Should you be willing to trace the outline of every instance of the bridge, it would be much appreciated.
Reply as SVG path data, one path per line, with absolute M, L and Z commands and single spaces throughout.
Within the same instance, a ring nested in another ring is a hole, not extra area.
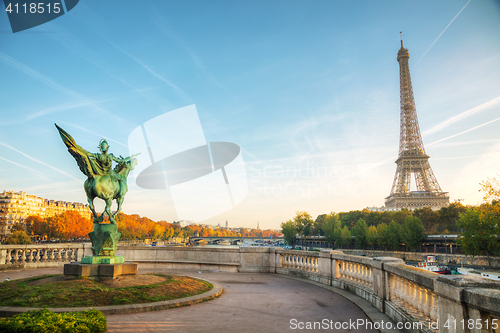
M 193 320 L 192 311 L 175 311 L 174 320 L 164 321 L 160 319 L 172 316 L 173 311 L 160 315 L 155 313 L 113 315 L 108 316 L 110 332 L 129 332 L 138 326 L 163 332 L 172 329 L 184 332 L 204 332 L 207 321 L 221 332 L 234 332 L 234 326 L 251 327 L 251 331 L 282 332 L 293 328 L 291 318 L 303 322 L 320 323 L 327 312 L 335 324 L 349 319 L 350 310 L 342 312 L 352 304 L 340 298 L 332 301 L 333 297 L 327 290 L 345 296 L 353 302 L 365 302 L 369 307 L 363 312 L 387 316 L 407 332 L 465 332 L 459 325 L 473 323 L 479 332 L 479 323 L 492 329 L 483 332 L 495 332 L 500 324 L 500 284 L 478 277 L 466 275 L 446 276 L 408 266 L 400 259 L 385 256 L 372 258 L 346 254 L 341 251 L 302 251 L 268 247 L 215 248 L 173 247 L 119 246 L 117 252 L 129 261 L 138 262 L 141 272 L 177 272 L 214 280 L 221 284 L 227 292 L 219 299 L 197 306 L 199 320 L 192 327 L 188 318 Z M 68 244 L 25 245 L 0 245 L 0 278 L 18 278 L 60 272 L 64 262 L 79 261 L 86 254 L 90 254 L 90 247 L 72 243 Z M 445 326 L 446 320 L 457 325 L 457 330 L 450 330 Z M 380 319 L 370 321 L 376 330 Z M 358 327 L 359 332 L 375 332 L 368 329 Z M 268 315 L 263 309 L 273 309 L 272 315 Z M 257 322 L 252 314 L 261 315 Z M 287 279 L 282 277 L 290 276 L 296 279 Z M 315 286 L 309 289 L 307 282 Z M 353 317 L 361 318 L 361 312 Z M 40 274 L 32 268 L 39 268 Z M 327 289 L 322 291 L 315 287 Z
M 200 245 L 206 243 L 212 245 L 218 244 L 235 245 L 239 245 L 245 241 L 255 242 L 260 243 L 260 242 L 265 243 L 275 244 L 283 241 L 285 239 L 282 237 L 272 237 L 274 238 L 264 237 L 197 237 L 193 236 L 189 238 L 188 243 L 195 245 Z

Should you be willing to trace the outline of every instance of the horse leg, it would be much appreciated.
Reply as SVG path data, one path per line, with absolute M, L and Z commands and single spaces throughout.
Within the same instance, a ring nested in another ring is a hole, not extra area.
M 115 213 L 114 212 L 113 217 L 116 217 L 121 210 L 122 202 L 123 204 L 124 197 L 120 197 L 116 199 L 117 203 L 117 209 Z
M 109 216 L 111 224 L 116 224 L 116 222 L 112 213 L 111 212 L 112 199 L 106 199 L 105 202 L 106 202 L 105 213 Z
M 94 217 L 93 221 L 95 224 L 98 217 L 96 212 L 95 209 L 93 202 L 94 198 L 89 196 L 88 195 L 87 200 L 89 204 L 89 207 Z

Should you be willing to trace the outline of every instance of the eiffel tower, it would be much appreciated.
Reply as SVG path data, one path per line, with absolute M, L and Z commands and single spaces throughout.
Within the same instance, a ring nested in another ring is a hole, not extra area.
M 440 187 L 429 163 L 429 157 L 425 151 L 419 127 L 411 81 L 408 61 L 410 56 L 408 51 L 403 45 L 402 32 L 401 35 L 401 47 L 397 55 L 397 60 L 399 64 L 400 74 L 400 134 L 399 153 L 398 158 L 395 162 L 397 165 L 396 172 L 390 195 L 385 198 L 385 206 L 387 210 L 398 210 L 404 208 L 412 210 L 427 207 L 434 209 L 439 209 L 449 205 L 449 199 L 448 192 L 443 192 Z M 415 179 L 416 191 L 410 191 L 411 177 L 413 172 Z

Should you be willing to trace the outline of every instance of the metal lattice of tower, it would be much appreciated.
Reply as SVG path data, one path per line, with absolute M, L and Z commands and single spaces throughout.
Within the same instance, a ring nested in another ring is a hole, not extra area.
M 388 209 L 399 209 L 403 208 L 414 209 L 429 207 L 433 209 L 438 209 L 449 205 L 449 197 L 446 192 L 442 191 L 432 170 L 429 163 L 429 157 L 425 151 L 419 127 L 412 86 L 409 67 L 409 52 L 403 45 L 402 33 L 401 35 L 401 47 L 397 55 L 397 60 L 399 64 L 400 74 L 400 134 L 399 153 L 398 158 L 395 162 L 397 166 L 396 172 L 390 195 L 385 200 L 385 207 Z M 412 173 L 415 178 L 416 191 L 410 191 Z

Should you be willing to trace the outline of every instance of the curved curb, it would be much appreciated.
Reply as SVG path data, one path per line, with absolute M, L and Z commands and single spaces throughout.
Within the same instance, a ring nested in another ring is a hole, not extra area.
M 223 292 L 222 286 L 207 280 L 197 277 L 197 279 L 206 281 L 212 284 L 213 288 L 206 292 L 201 294 L 178 299 L 151 303 L 144 303 L 124 305 L 92 307 L 51 308 L 47 308 L 47 309 L 56 313 L 67 312 L 72 312 L 83 311 L 91 309 L 96 309 L 106 315 L 119 314 L 124 314 L 144 312 L 154 311 L 187 306 L 211 300 L 220 296 Z M 43 308 L 9 307 L 0 307 L 0 317 L 8 317 L 32 310 L 38 310 Z

